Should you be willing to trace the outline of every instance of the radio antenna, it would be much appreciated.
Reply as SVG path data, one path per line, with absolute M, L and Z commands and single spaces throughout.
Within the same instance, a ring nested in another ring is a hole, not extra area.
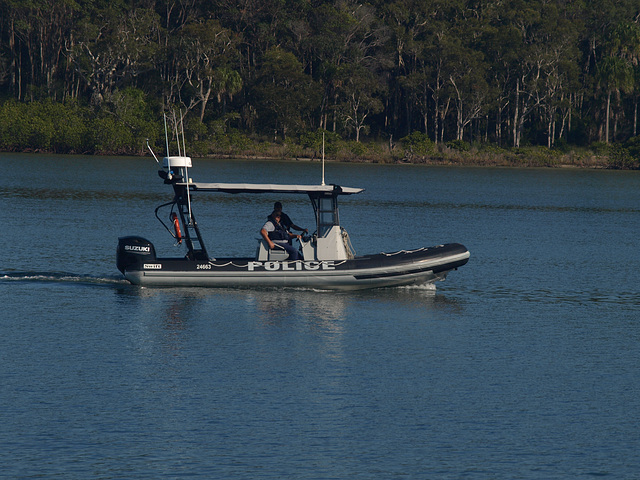
M 153 151 L 150 145 L 149 144 L 149 140 L 147 137 L 146 142 L 147 147 L 152 154 L 155 160 L 158 164 L 160 163 L 156 155 Z

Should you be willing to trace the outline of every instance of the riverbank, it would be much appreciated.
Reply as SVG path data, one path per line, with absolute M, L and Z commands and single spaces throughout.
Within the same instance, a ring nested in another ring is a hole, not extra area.
M 423 135 L 413 134 L 395 143 L 346 141 L 332 137 L 325 144 L 324 159 L 329 162 L 392 164 L 452 165 L 487 167 L 535 167 L 640 170 L 640 136 L 622 144 L 612 144 L 598 143 L 583 147 L 564 145 L 551 149 L 541 146 L 527 146 L 519 148 L 503 148 L 490 144 L 471 145 L 465 142 L 449 142 L 445 144 L 435 144 Z M 299 142 L 272 142 L 231 135 L 188 141 L 188 152 L 191 156 L 203 158 L 238 158 L 272 160 L 320 161 L 323 157 L 321 141 L 317 137 L 310 141 L 301 138 Z M 113 156 L 127 155 L 134 156 L 144 156 L 149 154 L 145 142 L 134 147 L 112 149 L 103 147 L 90 151 L 62 148 L 18 148 L 1 150 L 8 152 L 94 155 Z M 152 147 L 164 155 L 164 143 Z
M 325 155 L 325 161 L 363 163 L 398 164 L 450 165 L 489 167 L 539 167 L 560 168 L 623 169 L 631 170 L 640 169 L 640 150 L 617 144 L 599 144 L 588 147 L 575 147 L 559 149 L 550 149 L 538 146 L 530 146 L 517 149 L 505 149 L 490 145 L 474 146 L 462 143 L 451 145 L 432 145 L 422 149 L 400 144 L 389 146 L 378 143 L 358 144 L 343 141 L 341 145 L 333 145 Z M 303 161 L 319 161 L 322 157 L 321 149 L 313 148 L 305 148 L 297 144 L 269 144 L 261 143 L 248 148 L 209 148 L 198 152 L 198 156 L 209 157 L 263 159 L 287 159 Z
M 219 122 L 206 125 L 196 123 L 185 127 L 187 150 L 192 156 L 207 157 L 237 157 L 275 159 L 321 159 L 323 150 L 327 161 L 370 163 L 524 167 L 566 167 L 622 169 L 640 169 L 640 135 L 618 143 L 594 143 L 582 146 L 570 145 L 564 138 L 557 140 L 553 149 L 542 146 L 525 146 L 518 148 L 505 148 L 493 143 L 470 143 L 459 139 L 436 144 L 426 133 L 414 132 L 402 138 L 382 138 L 360 142 L 345 139 L 335 132 L 316 130 L 304 131 L 285 139 L 246 132 Z M 76 103 L 62 104 L 51 102 L 38 102 L 24 103 L 9 101 L 0 105 L 0 151 L 15 152 L 93 155 L 148 155 L 147 143 L 158 152 L 165 152 L 165 137 L 163 125 L 156 121 L 148 121 L 150 114 L 125 119 L 105 112 L 97 113 Z

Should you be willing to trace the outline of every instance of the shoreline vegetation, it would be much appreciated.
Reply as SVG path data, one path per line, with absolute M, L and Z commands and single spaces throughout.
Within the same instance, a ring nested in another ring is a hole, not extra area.
M 428 152 L 401 145 L 391 145 L 374 142 L 363 143 L 347 142 L 340 142 L 343 144 L 324 154 L 325 161 L 332 162 L 410 165 L 539 168 L 571 168 L 596 169 L 640 170 L 640 159 L 632 155 L 625 146 L 604 144 L 581 148 L 570 147 L 565 151 L 538 146 L 529 146 L 516 149 L 482 145 L 432 145 Z M 206 141 L 200 141 L 196 148 L 187 149 L 189 157 L 212 158 L 270 160 L 284 160 L 314 162 L 322 160 L 321 147 L 316 149 L 303 146 L 296 143 L 273 143 L 257 140 L 246 144 L 241 148 L 216 148 L 215 144 L 207 148 L 202 148 Z M 144 156 L 151 154 L 145 148 L 108 150 L 80 151 L 64 148 L 60 150 L 26 146 L 20 149 L 10 148 L 0 148 L 0 153 L 17 153 L 113 156 Z M 153 151 L 164 153 L 164 145 L 156 144 Z
M 454 139 L 444 143 L 436 143 L 425 133 L 415 132 L 401 138 L 347 140 L 337 133 L 320 129 L 302 132 L 285 138 L 255 133 L 251 134 L 218 121 L 206 123 L 185 120 L 184 129 L 189 155 L 197 157 L 250 158 L 272 159 L 321 160 L 323 141 L 326 161 L 368 163 L 519 167 L 563 167 L 636 170 L 640 169 L 640 136 L 613 143 L 597 142 L 582 146 L 571 145 L 561 139 L 551 148 L 539 145 L 525 145 L 518 147 L 501 147 L 481 137 L 474 143 Z M 59 103 L 48 100 L 31 102 L 6 101 L 0 104 L 0 151 L 10 152 L 95 155 L 148 155 L 147 140 L 156 152 L 165 152 L 164 125 L 161 112 L 142 101 L 142 107 L 115 112 L 104 109 L 98 110 L 72 102 Z M 175 118 L 173 128 L 169 125 L 170 136 L 175 137 Z M 175 138 L 169 138 L 170 145 L 175 145 Z
M 388 145 L 372 143 L 357 146 L 358 153 L 352 152 L 349 144 L 330 154 L 325 153 L 325 161 L 332 162 L 450 166 L 549 168 L 614 169 L 623 170 L 640 170 L 640 162 L 632 157 L 624 147 L 607 145 L 578 149 L 573 148 L 566 151 L 553 150 L 538 146 L 524 147 L 517 149 L 506 149 L 495 147 L 464 145 L 461 151 L 457 145 L 434 145 L 429 152 L 416 152 L 412 149 L 401 146 L 395 146 L 390 149 Z M 211 153 L 197 156 L 207 157 L 273 160 L 320 161 L 322 157 L 321 151 L 305 149 L 296 144 L 284 145 L 272 144 L 268 146 L 256 144 L 256 148 L 238 151 Z
M 572 150 L 565 152 L 552 151 L 542 147 L 524 147 L 516 150 L 512 149 L 486 148 L 470 146 L 468 150 L 459 151 L 447 146 L 437 146 L 434 153 L 426 154 L 417 154 L 402 148 L 384 152 L 382 145 L 372 145 L 363 147 L 372 151 L 358 154 L 350 153 L 348 146 L 334 154 L 325 154 L 325 161 L 332 162 L 410 165 L 494 167 L 533 168 L 562 168 L 640 170 L 640 162 L 631 158 L 619 148 L 609 148 L 600 153 L 590 149 Z M 261 143 L 252 148 L 220 152 L 212 151 L 208 153 L 196 152 L 188 152 L 189 156 L 200 158 L 210 158 L 276 161 L 282 160 L 308 162 L 318 162 L 322 160 L 321 153 L 302 148 L 298 145 L 265 145 Z M 146 156 L 151 152 L 105 152 L 66 152 L 70 155 L 117 156 Z M 27 148 L 22 150 L 1 150 L 0 153 L 66 154 L 42 149 Z

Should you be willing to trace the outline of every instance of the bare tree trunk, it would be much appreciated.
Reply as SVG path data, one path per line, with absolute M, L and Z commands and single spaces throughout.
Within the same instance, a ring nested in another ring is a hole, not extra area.
M 212 83 L 209 78 L 207 89 L 201 83 L 200 90 L 201 101 L 200 116 L 200 123 L 203 123 L 207 105 L 212 91 Z
M 570 97 L 569 108 L 569 112 L 567 128 L 567 136 L 571 130 L 572 126 L 572 113 L 573 105 L 571 101 L 571 95 Z M 574 101 L 576 101 L 576 105 L 577 103 L 577 97 L 576 99 L 574 94 Z M 579 108 L 579 106 L 577 105 L 576 106 Z
M 634 109 L 633 128 L 633 137 L 637 136 L 637 124 L 638 104 L 638 97 L 635 97 L 634 102 Z
M 424 131 L 425 135 L 428 135 L 428 98 L 426 86 L 426 82 L 425 84 L 425 88 L 423 90 L 423 103 L 424 107 L 423 118 Z
M 515 148 L 519 148 L 520 144 L 518 132 L 519 118 L 519 96 L 520 92 L 519 87 L 519 78 L 516 85 L 516 94 L 514 114 L 513 133 L 513 145 Z
M 335 134 L 336 131 L 337 123 L 337 114 L 336 110 L 338 98 L 338 94 L 336 93 L 335 92 L 334 98 L 334 102 L 333 117 L 332 122 L 333 120 L 332 130 Z
M 610 102 L 611 92 L 608 92 L 607 101 L 606 112 L 606 116 L 605 137 L 605 143 L 609 144 L 609 127 L 610 107 Z
M 439 106 L 437 97 L 435 98 L 434 119 L 434 127 L 435 133 L 434 131 L 435 144 L 439 144 L 439 120 L 438 122 L 439 116 Z

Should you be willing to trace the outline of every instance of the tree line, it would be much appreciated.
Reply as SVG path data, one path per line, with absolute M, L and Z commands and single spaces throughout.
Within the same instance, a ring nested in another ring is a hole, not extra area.
M 205 137 L 227 142 L 249 137 L 281 142 L 301 141 L 319 131 L 358 143 L 373 140 L 387 142 L 391 149 L 398 140 L 419 137 L 433 144 L 483 144 L 509 148 L 538 145 L 550 147 L 628 142 L 638 135 L 638 101 L 640 97 L 640 8 L 636 0 L 372 0 L 365 3 L 349 0 L 0 0 L 0 148 L 17 149 L 32 145 L 55 151 L 129 151 L 143 148 L 145 138 L 160 139 L 162 111 L 169 112 L 169 123 L 176 121 L 175 111 L 183 115 L 188 136 L 196 141 Z

